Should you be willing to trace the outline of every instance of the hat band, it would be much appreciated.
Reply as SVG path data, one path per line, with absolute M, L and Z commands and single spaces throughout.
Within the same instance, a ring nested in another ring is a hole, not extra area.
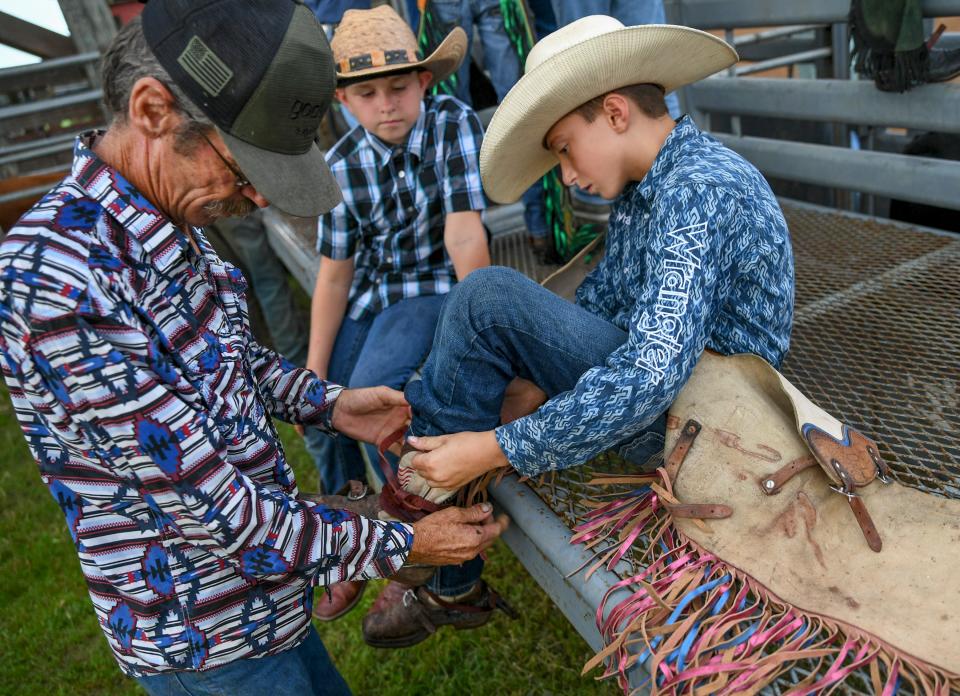
M 353 56 L 338 61 L 339 71 L 342 75 L 366 69 L 394 65 L 408 64 L 418 62 L 418 58 L 415 53 L 406 49 L 383 51 L 379 50 Z

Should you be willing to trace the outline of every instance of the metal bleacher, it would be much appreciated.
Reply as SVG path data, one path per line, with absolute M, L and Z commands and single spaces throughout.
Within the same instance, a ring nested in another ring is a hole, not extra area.
M 853 193 L 835 196 L 833 202 L 846 210 L 781 198 L 793 240 L 796 259 L 796 314 L 792 345 L 783 372 L 821 406 L 880 442 L 897 481 L 941 495 L 960 496 L 960 236 L 862 214 L 853 208 L 872 209 L 868 196 L 889 197 L 960 211 L 960 162 L 849 148 L 849 130 L 859 128 L 960 133 L 960 84 L 927 85 L 903 94 L 881 93 L 869 82 L 849 79 L 848 3 L 841 0 L 816 0 L 800 3 L 787 0 L 667 0 L 670 22 L 724 32 L 754 60 L 682 91 L 682 104 L 701 126 L 757 165 L 770 178 Z M 521 482 L 509 476 L 491 489 L 494 500 L 514 520 L 504 540 L 592 648 L 603 647 L 594 621 L 597 608 L 608 587 L 638 571 L 636 559 L 626 558 L 613 570 L 600 569 L 587 580 L 575 572 L 595 555 L 569 543 L 571 528 L 587 509 L 583 503 L 602 494 L 587 483 L 597 471 L 609 472 L 610 460 L 603 459 L 535 481 Z M 265 216 L 273 245 L 299 282 L 310 292 L 317 268 L 314 222 L 285 218 L 270 209 Z M 541 281 L 552 268 L 538 265 L 526 247 L 519 206 L 507 206 L 487 211 L 494 263 L 512 266 Z M 743 134 L 740 117 L 768 117 L 829 124 L 833 143 L 812 143 Z M 960 0 L 924 0 L 926 17 L 960 16 Z M 763 68 L 812 65 L 804 78 L 750 77 Z M 745 36 L 732 30 L 748 27 L 755 33 Z M 632 681 L 643 681 L 642 665 Z

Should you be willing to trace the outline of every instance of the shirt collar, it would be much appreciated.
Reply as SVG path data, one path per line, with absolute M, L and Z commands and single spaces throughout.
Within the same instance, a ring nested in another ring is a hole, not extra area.
M 385 142 L 365 129 L 364 130 L 366 141 L 378 156 L 381 166 L 386 165 L 393 156 L 400 152 L 406 151 L 418 159 L 422 159 L 425 140 L 426 109 L 423 101 L 421 99 L 419 116 L 403 144 L 395 145 Z
M 80 187 L 122 226 L 124 230 L 137 240 L 159 271 L 166 271 L 185 251 L 189 245 L 186 235 L 118 171 L 102 161 L 92 150 L 93 141 L 104 131 L 88 131 L 78 136 L 75 142 L 71 175 Z
M 685 114 L 676 124 L 666 139 L 655 159 L 652 167 L 639 183 L 638 192 L 648 202 L 652 201 L 657 188 L 662 180 L 674 167 L 679 159 L 685 143 L 700 135 L 700 131 L 691 118 Z

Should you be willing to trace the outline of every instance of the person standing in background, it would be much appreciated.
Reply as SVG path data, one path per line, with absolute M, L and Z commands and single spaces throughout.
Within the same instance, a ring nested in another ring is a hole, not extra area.
M 551 0 L 558 28 L 562 27 L 584 17 L 592 15 L 606 15 L 616 18 L 626 26 L 635 26 L 647 24 L 666 24 L 666 18 L 663 0 Z M 677 119 L 682 115 L 676 94 L 670 94 L 665 98 L 670 116 Z

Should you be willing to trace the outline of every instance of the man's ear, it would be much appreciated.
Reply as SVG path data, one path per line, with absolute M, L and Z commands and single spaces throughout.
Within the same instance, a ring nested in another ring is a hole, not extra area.
M 619 134 L 625 132 L 629 126 L 630 119 L 633 114 L 632 105 L 626 96 L 613 92 L 606 95 L 603 102 L 603 116 L 606 121 L 614 131 Z
M 166 86 L 153 77 L 145 77 L 137 80 L 132 89 L 128 104 L 128 122 L 147 137 L 158 138 L 174 130 L 183 119 L 177 109 L 175 99 Z

